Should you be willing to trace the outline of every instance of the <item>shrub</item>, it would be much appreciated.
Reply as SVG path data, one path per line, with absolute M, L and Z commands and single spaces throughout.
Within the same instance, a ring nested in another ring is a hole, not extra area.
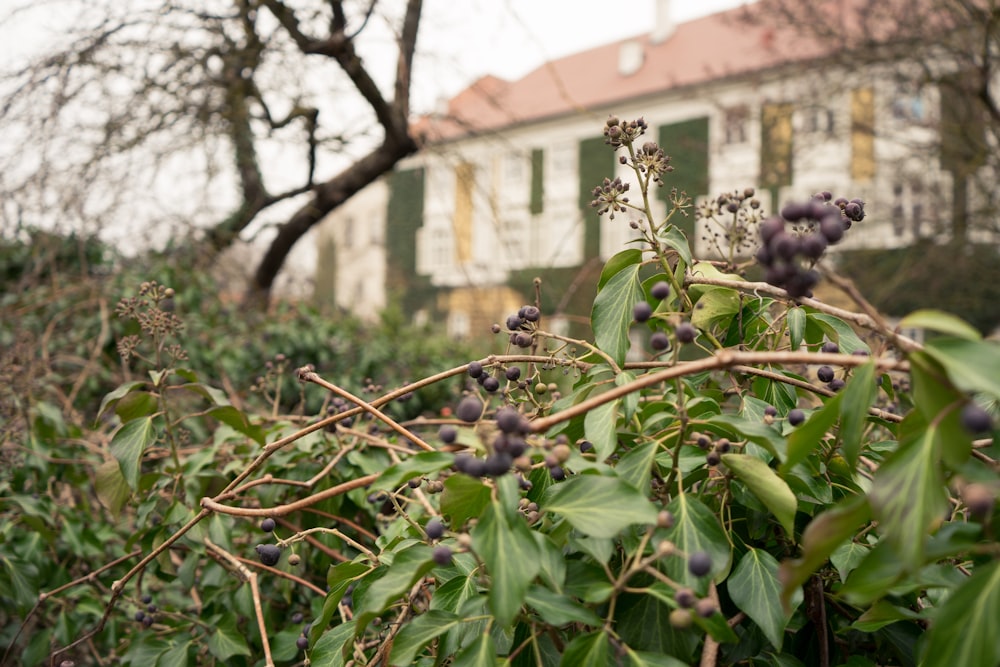
M 592 339 L 573 339 L 547 330 L 545 313 L 523 308 L 497 328 L 508 349 L 363 398 L 308 363 L 294 371 L 308 396 L 319 394 L 334 410 L 293 419 L 238 409 L 217 389 L 182 367 L 170 316 L 159 314 L 166 288 L 152 283 L 119 310 L 141 325 L 118 349 L 156 361 L 150 372 L 108 393 L 99 412 L 113 430 L 105 447 L 98 435 L 70 432 L 52 410 L 36 409 L 28 455 L 5 488 L 4 558 L 0 590 L 24 624 L 6 624 L 4 640 L 29 665 L 50 657 L 115 656 L 120 663 L 275 664 L 308 659 L 312 665 L 409 664 L 536 665 L 996 665 L 1000 598 L 1000 547 L 996 539 L 998 477 L 993 415 L 1000 392 L 1000 349 L 958 318 L 934 311 L 913 312 L 902 324 L 938 334 L 923 346 L 896 333 L 852 286 L 821 261 L 826 247 L 863 224 L 863 203 L 822 193 L 765 219 L 751 189 L 726 194 L 698 208 L 705 225 L 718 230 L 715 258 L 698 259 L 673 221 L 689 203 L 675 191 L 667 219 L 655 220 L 644 203 L 669 171 L 660 147 L 639 143 L 646 123 L 611 118 L 605 128 L 609 143 L 634 170 L 634 189 L 610 179 L 594 191 L 594 206 L 641 231 L 641 242 L 606 262 L 592 306 Z M 406 420 L 386 407 L 454 381 L 464 383 L 464 396 L 438 415 Z M 835 309 L 809 296 L 821 278 L 845 290 L 861 312 Z M 54 448 L 88 435 L 89 451 L 77 461 L 55 463 Z M 767 282 L 741 277 L 757 261 Z M 640 331 L 655 346 L 633 347 Z

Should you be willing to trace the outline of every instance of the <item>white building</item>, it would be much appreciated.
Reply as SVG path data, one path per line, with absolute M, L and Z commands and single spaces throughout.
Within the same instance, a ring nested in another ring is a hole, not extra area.
M 847 72 L 830 67 L 820 42 L 745 22 L 744 7 L 673 26 L 668 1 L 661 0 L 652 32 L 552 61 L 514 82 L 486 76 L 448 102 L 446 111 L 414 123 L 424 147 L 389 176 L 340 207 L 319 227 L 320 265 L 317 283 L 321 299 L 369 316 L 396 299 L 411 316 L 440 319 L 454 336 L 485 334 L 489 325 L 534 298 L 533 277 L 542 277 L 543 312 L 587 317 L 602 262 L 625 246 L 631 234 L 627 218 L 599 219 L 589 205 L 592 189 L 606 176 L 627 175 L 602 137 L 603 122 L 611 113 L 625 120 L 643 116 L 649 125 L 648 137 L 662 145 L 675 169 L 657 194 L 653 213 L 664 215 L 671 186 L 697 197 L 755 186 L 765 209 L 822 190 L 869 202 L 863 233 L 850 233 L 841 247 L 894 247 L 943 230 L 929 198 L 950 195 L 951 177 L 937 157 L 942 104 L 934 90 L 900 81 L 898 66 Z M 682 225 L 692 237 L 694 210 Z

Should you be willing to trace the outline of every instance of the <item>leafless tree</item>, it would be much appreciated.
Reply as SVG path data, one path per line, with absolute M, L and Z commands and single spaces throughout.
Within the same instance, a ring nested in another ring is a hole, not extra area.
M 421 0 L 145 0 L 87 2 L 52 0 L 44 4 L 27 3 L 10 11 L 1 25 L 10 31 L 25 15 L 73 16 L 62 39 L 4 76 L 0 118 L 6 129 L 0 141 L 0 191 L 4 218 L 97 226 L 128 219 L 132 236 L 144 236 L 158 223 L 181 221 L 188 231 L 173 244 L 215 253 L 271 224 L 277 228 L 246 289 L 247 303 L 266 304 L 277 275 L 294 244 L 327 214 L 417 149 L 408 126 L 411 71 L 422 6 Z

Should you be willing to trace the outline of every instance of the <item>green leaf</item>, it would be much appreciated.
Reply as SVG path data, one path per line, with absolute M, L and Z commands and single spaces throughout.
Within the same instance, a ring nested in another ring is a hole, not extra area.
M 378 570 L 384 573 L 365 590 L 363 596 L 355 595 L 356 617 L 359 632 L 364 630 L 370 621 L 380 614 L 391 604 L 395 602 L 411 589 L 413 585 L 433 567 L 434 563 L 431 559 L 431 549 L 425 545 L 419 544 L 396 553 L 390 565 L 382 565 Z
M 468 519 L 480 515 L 490 502 L 491 490 L 479 480 L 468 476 L 459 474 L 449 476 L 444 483 L 444 490 L 441 500 L 441 513 L 451 518 L 452 525 L 458 530 L 465 524 Z
M 612 659 L 608 637 L 602 630 L 578 636 L 567 645 L 560 663 L 560 667 L 610 667 L 615 663 Z
M 625 421 L 630 420 L 638 407 L 639 393 L 633 391 L 620 399 L 623 410 L 623 416 Z M 623 386 L 635 380 L 636 376 L 634 372 L 628 370 L 624 370 L 615 377 L 615 386 Z
M 808 313 L 808 319 L 817 324 L 830 339 L 838 343 L 841 353 L 852 353 L 857 350 L 870 351 L 868 345 L 861 340 L 850 326 L 842 320 L 834 316 L 821 313 Z
M 786 612 L 790 611 L 792 597 L 811 574 L 821 567 L 838 546 L 857 531 L 861 525 L 869 520 L 871 511 L 865 496 L 853 496 L 844 499 L 835 506 L 817 515 L 808 525 L 804 531 L 801 540 L 802 553 L 799 559 L 782 561 L 779 570 L 779 578 L 782 584 L 781 601 Z
M 615 399 L 587 412 L 584 418 L 584 431 L 586 439 L 593 444 L 598 462 L 605 461 L 617 449 L 617 432 L 616 428 L 620 399 Z
M 712 567 L 709 576 L 697 577 L 688 570 L 686 557 L 672 557 L 665 559 L 664 566 L 666 573 L 670 578 L 703 594 L 707 591 L 709 579 L 721 580 L 729 570 L 731 558 L 731 546 L 717 516 L 697 498 L 688 493 L 680 493 L 666 507 L 674 516 L 675 522 L 673 527 L 666 531 L 666 539 L 673 541 L 677 548 L 687 555 L 702 550 L 710 556 Z
M 928 342 L 923 350 L 942 365 L 952 381 L 960 390 L 968 392 L 985 392 L 996 398 L 1000 398 L 1000 345 L 992 341 L 977 341 L 955 338 L 937 338 Z
M 691 317 L 691 323 L 700 330 L 709 330 L 717 322 L 721 321 L 728 322 L 741 310 L 741 303 L 739 295 L 734 289 L 721 287 L 704 288 L 704 292 L 698 300 Z
M 779 564 L 772 555 L 763 550 L 750 548 L 748 552 L 743 556 L 727 580 L 727 589 L 735 605 L 753 620 L 776 649 L 781 650 L 784 634 L 789 618 L 783 611 L 781 601 L 781 586 L 778 576 Z
M 713 426 L 722 428 L 728 436 L 738 439 L 746 439 L 766 449 L 770 454 L 779 459 L 784 458 L 786 445 L 781 435 L 774 428 L 757 421 L 751 421 L 735 414 L 720 414 L 709 419 L 707 423 Z
M 311 667 L 344 667 L 346 662 L 345 653 L 346 645 L 351 642 L 355 634 L 355 621 L 351 620 L 324 632 L 311 650 L 309 655 Z
M 412 478 L 436 472 L 449 466 L 454 462 L 454 455 L 447 452 L 438 452 L 422 451 L 386 469 L 372 486 L 370 490 L 394 490 Z
M 404 626 L 396 636 L 391 649 L 390 660 L 391 665 L 408 666 L 412 664 L 418 652 L 431 641 L 462 622 L 461 618 L 455 614 L 436 610 L 430 610 L 416 617 Z
M 143 381 L 130 381 L 122 384 L 112 391 L 105 395 L 100 405 L 97 416 L 98 421 L 105 413 L 112 406 L 119 400 L 129 393 L 140 387 L 144 387 L 147 383 Z
M 634 651 L 630 648 L 626 646 L 627 667 L 687 667 L 686 663 L 668 655 L 639 651 Z
M 912 392 L 913 402 L 919 413 L 907 415 L 902 431 L 908 432 L 925 428 L 928 423 L 935 423 L 935 448 L 949 467 L 958 468 L 968 459 L 972 448 L 972 435 L 962 426 L 959 407 L 966 401 L 965 395 L 942 378 L 945 372 L 940 364 L 929 355 L 921 352 L 910 353 Z
M 655 457 L 659 450 L 658 443 L 654 441 L 647 441 L 635 447 L 621 457 L 615 469 L 618 477 L 640 491 L 647 489 L 651 476 Z
M 971 577 L 952 592 L 936 615 L 927 636 L 926 652 L 921 667 L 994 667 L 1000 663 L 1000 589 L 1000 561 L 995 560 L 991 563 L 978 567 Z
M 632 310 L 635 303 L 644 297 L 638 277 L 640 265 L 634 265 L 625 268 L 612 276 L 596 296 L 593 305 L 591 319 L 595 342 L 600 349 L 606 353 L 619 365 L 623 364 L 630 345 L 628 334 L 632 320 Z
M 874 400 L 877 388 L 874 381 L 874 361 L 855 369 L 853 376 L 841 392 L 840 405 L 840 423 L 839 436 L 842 450 L 845 458 L 852 469 L 856 467 L 861 452 L 863 431 L 867 423 L 868 411 Z
M 787 473 L 806 458 L 821 445 L 828 431 L 836 421 L 840 412 L 840 404 L 843 399 L 843 392 L 828 400 L 823 407 L 813 412 L 804 423 L 800 425 L 790 432 L 787 438 L 787 457 L 779 468 L 783 473 Z
M 882 540 L 872 547 L 857 566 L 852 570 L 840 591 L 841 595 L 853 604 L 860 606 L 866 605 L 886 594 L 904 574 L 900 566 L 900 559 L 887 540 Z
M 788 309 L 786 317 L 790 340 L 791 348 L 793 351 L 798 350 L 804 337 L 806 325 L 806 312 L 801 306 Z
M 478 636 L 477 639 L 467 646 L 455 657 L 454 661 L 450 663 L 450 667 L 494 667 L 497 662 L 497 649 L 492 635 L 484 633 Z
M 634 267 L 642 262 L 642 251 L 638 249 L 633 248 L 620 251 L 609 259 L 605 264 L 598 282 L 598 290 L 602 289 L 609 279 L 620 272 L 630 267 Z
M 775 516 L 785 531 L 787 537 L 794 540 L 794 519 L 797 507 L 796 497 L 785 481 L 763 461 L 755 457 L 741 454 L 728 453 L 721 456 L 725 464 Z
M 174 645 L 167 651 L 160 655 L 156 664 L 157 667 L 186 667 L 188 663 L 188 650 L 192 642 L 187 641 Z
M 872 633 L 885 626 L 903 620 L 915 620 L 920 618 L 919 614 L 907 608 L 896 606 L 885 600 L 880 600 L 860 616 L 850 627 L 861 632 Z
M 682 231 L 674 225 L 668 225 L 658 233 L 657 238 L 663 241 L 669 247 L 677 251 L 680 257 L 686 265 L 690 267 L 693 262 L 690 246 L 688 240 Z
M 231 404 L 226 393 L 221 390 L 199 382 L 181 384 L 178 388 L 189 390 L 204 397 L 217 406 L 229 406 Z
M 854 541 L 848 541 L 838 546 L 830 556 L 830 562 L 837 570 L 842 583 L 846 581 L 851 572 L 863 561 L 870 551 L 870 548 L 858 543 Z
M 122 474 L 131 489 L 135 491 L 138 485 L 140 463 L 144 450 L 155 441 L 157 436 L 153 424 L 153 417 L 145 417 L 125 424 L 118 428 L 112 438 L 110 445 L 110 451 L 120 465 Z
M 245 435 L 261 445 L 265 445 L 265 437 L 263 431 L 260 426 L 252 424 L 245 413 L 230 405 L 215 407 L 207 412 L 213 417 L 226 424 L 238 432 Z
M 658 511 L 645 495 L 621 479 L 591 475 L 579 475 L 565 482 L 549 487 L 539 503 L 542 510 L 558 514 L 566 518 L 577 530 L 594 537 L 614 537 L 629 525 L 639 523 L 655 523 Z
M 499 501 L 493 501 L 485 511 L 471 533 L 473 548 L 486 564 L 491 580 L 489 591 L 490 608 L 501 627 L 509 625 L 522 606 L 528 587 L 540 569 L 540 559 L 539 548 L 525 522 L 515 513 L 508 514 Z
M 545 623 L 558 627 L 576 622 L 596 627 L 602 625 L 602 619 L 592 610 L 582 605 L 565 595 L 558 594 L 542 586 L 535 585 L 530 588 L 527 594 L 526 601 L 538 614 Z
M 115 459 L 109 459 L 101 464 L 95 471 L 95 486 L 99 501 L 112 513 L 115 518 L 119 516 L 121 509 L 127 501 L 131 494 L 131 490 L 122 473 L 120 463 Z
M 153 415 L 159 410 L 159 405 L 157 397 L 152 393 L 144 391 L 134 391 L 127 394 L 115 403 L 114 410 L 119 419 L 124 423 L 143 417 Z
M 902 560 L 905 568 L 912 572 L 923 564 L 925 543 L 931 528 L 948 508 L 948 499 L 935 445 L 935 427 L 931 426 L 921 433 L 917 432 L 912 439 L 900 442 L 899 449 L 884 461 L 874 476 L 869 498 L 874 517 L 879 523 L 885 539 L 889 541 Z
M 934 331 L 969 340 L 981 340 L 981 333 L 963 320 L 952 314 L 934 309 L 922 309 L 909 314 L 900 321 L 898 327 L 903 328 L 916 328 Z
M 233 656 L 239 655 L 250 656 L 251 652 L 244 635 L 236 628 L 235 617 L 227 616 L 218 621 L 208 638 L 207 646 L 209 650 L 218 660 L 226 662 Z

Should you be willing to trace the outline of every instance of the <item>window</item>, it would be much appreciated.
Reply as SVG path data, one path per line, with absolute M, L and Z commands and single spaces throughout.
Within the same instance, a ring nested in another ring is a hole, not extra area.
M 921 122 L 927 120 L 927 110 L 922 94 L 917 85 L 913 83 L 902 82 L 897 84 L 892 94 L 893 95 L 890 106 L 893 118 L 903 121 L 914 122 Z
M 903 198 L 903 186 L 900 182 L 893 185 L 893 202 L 891 212 L 893 230 L 896 236 L 902 236 L 904 229 L 904 224 L 905 210 Z
M 515 217 L 506 217 L 501 219 L 499 227 L 500 241 L 504 249 L 504 254 L 509 261 L 511 268 L 523 268 L 531 265 L 530 248 L 530 230 L 526 219 Z
M 728 145 L 738 144 L 742 144 L 748 141 L 747 129 L 749 117 L 749 109 L 745 106 L 738 106 L 726 110 L 724 118 L 724 143 Z
M 576 171 L 577 153 L 577 147 L 574 143 L 555 147 L 548 152 L 550 157 L 550 165 L 552 174 L 565 175 Z
M 347 217 L 343 223 L 343 233 L 342 240 L 344 249 L 351 249 L 354 245 L 354 229 L 355 223 L 353 217 Z
M 526 172 L 525 159 L 523 155 L 517 152 L 512 152 L 505 155 L 502 162 L 503 166 L 503 181 L 505 186 L 516 185 L 523 183 L 526 178 Z
M 834 135 L 835 123 L 833 110 L 828 108 L 807 108 L 802 111 L 803 117 L 802 129 L 806 133 L 817 134 L 829 136 Z

